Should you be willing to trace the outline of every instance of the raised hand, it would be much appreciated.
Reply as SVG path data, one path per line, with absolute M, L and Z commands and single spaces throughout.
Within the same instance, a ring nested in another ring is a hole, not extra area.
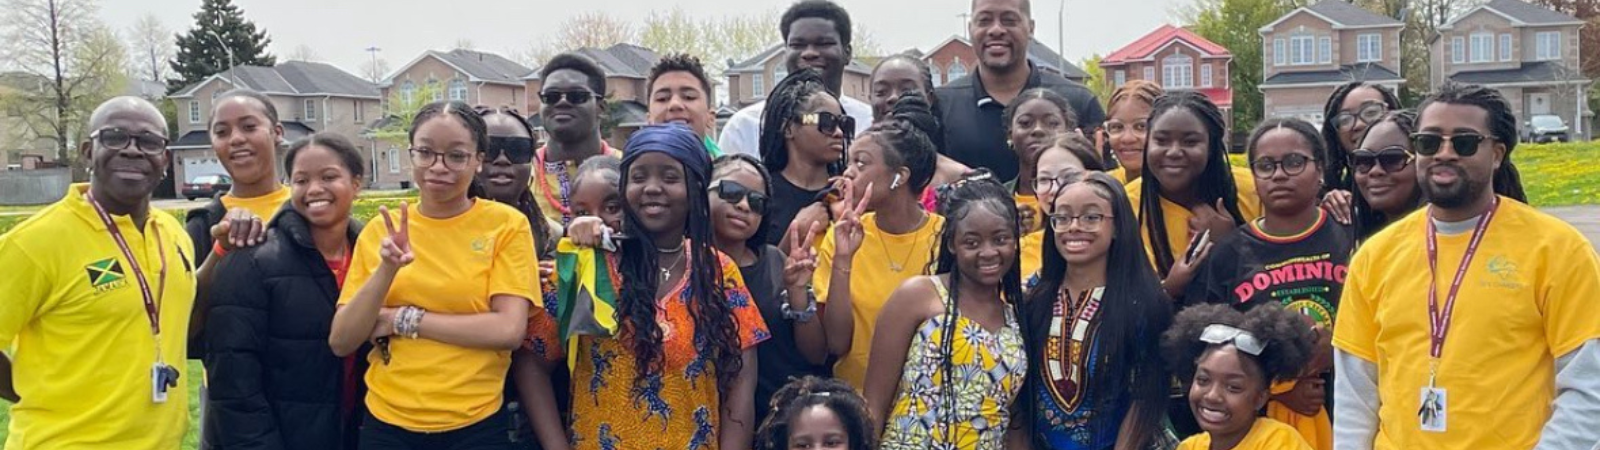
M 864 196 L 860 200 L 856 200 L 852 182 L 847 181 L 843 190 L 844 196 L 842 203 L 847 206 L 843 214 L 834 225 L 835 239 L 835 261 L 840 261 L 853 257 L 864 239 L 864 230 L 861 223 L 861 217 L 866 211 L 870 196 Z M 871 193 L 873 185 L 869 183 L 864 192 Z
M 389 265 L 395 269 L 401 268 L 413 262 L 415 258 L 409 239 L 409 209 L 406 202 L 401 202 L 400 207 L 400 225 L 397 229 L 387 207 L 380 206 L 379 212 L 383 219 L 389 236 L 384 237 L 380 249 L 380 254 L 383 264 Z
M 1215 239 L 1208 234 L 1202 232 L 1191 237 L 1190 243 L 1183 255 L 1175 260 L 1167 276 L 1162 285 L 1169 295 L 1175 298 L 1182 294 L 1184 290 L 1193 279 L 1198 269 L 1208 256 Z M 1192 253 L 1192 258 L 1187 257 Z
M 790 230 L 790 248 L 785 262 L 783 275 L 785 287 L 792 288 L 802 287 L 809 283 L 815 271 L 817 262 L 817 253 L 813 245 L 817 234 L 821 228 L 821 223 L 812 223 L 809 229 L 803 230 L 797 226 Z
M 1197 236 L 1205 230 L 1211 230 L 1211 239 L 1216 240 L 1228 235 L 1237 227 L 1235 220 L 1228 211 L 1223 200 L 1219 198 L 1214 205 L 1206 204 L 1198 205 L 1190 208 L 1193 215 L 1189 221 L 1190 233 L 1191 237 Z
M 1353 221 L 1353 210 L 1352 195 L 1350 191 L 1344 190 L 1331 190 L 1323 198 L 1321 205 L 1326 211 L 1330 213 L 1337 222 L 1344 225 L 1350 225 Z
M 226 213 L 222 220 L 210 228 L 210 233 L 214 242 L 220 243 L 223 249 L 229 251 L 240 248 L 250 247 L 264 243 L 266 234 L 266 227 L 262 219 L 245 208 L 233 208 Z

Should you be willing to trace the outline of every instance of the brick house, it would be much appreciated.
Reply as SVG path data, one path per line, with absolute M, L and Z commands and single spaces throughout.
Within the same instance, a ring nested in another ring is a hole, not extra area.
M 525 101 L 525 87 L 522 79 L 531 69 L 496 54 L 464 49 L 446 51 L 427 50 L 378 84 L 381 97 L 386 100 L 396 95 L 406 98 L 420 91 L 433 93 L 432 101 L 448 100 L 465 102 L 471 105 L 504 106 L 513 107 L 520 111 L 528 111 Z M 411 164 L 404 145 L 391 142 L 377 142 L 379 159 L 374 172 L 376 185 L 385 188 L 409 186 L 411 181 Z M 373 123 L 369 129 L 379 128 L 381 123 Z
M 1404 27 L 1404 22 L 1371 12 L 1342 0 L 1323 0 L 1309 6 L 1298 8 L 1258 30 L 1263 42 L 1263 80 L 1259 87 L 1264 98 L 1263 109 L 1265 118 L 1292 117 L 1306 120 L 1320 127 L 1323 121 L 1325 103 L 1337 86 L 1359 80 L 1398 90 L 1405 80 L 1401 75 L 1400 33 Z
M 1483 85 L 1500 90 L 1510 103 L 1520 123 L 1526 124 L 1531 116 L 1555 114 L 1571 127 L 1575 137 L 1589 136 L 1585 126 L 1592 115 L 1586 105 L 1590 81 L 1581 72 L 1579 31 L 1585 22 L 1571 16 L 1518 0 L 1494 0 L 1470 10 L 1439 27 L 1439 33 L 1430 40 L 1433 72 L 1431 84 L 1436 87 L 1446 80 Z
M 948 83 L 977 72 L 978 58 L 969 40 L 958 36 L 952 36 L 926 52 L 922 58 L 929 66 L 935 87 Z M 1056 52 L 1036 39 L 1030 43 L 1027 58 L 1039 69 L 1081 83 L 1086 81 L 1088 74 L 1074 64 L 1066 61 Z
M 214 98 L 237 87 L 258 91 L 272 100 L 285 131 L 284 142 L 290 142 L 316 132 L 334 132 L 351 139 L 368 161 L 369 182 L 384 187 L 378 170 L 382 156 L 372 141 L 362 138 L 362 130 L 380 115 L 380 92 L 371 82 L 327 64 L 314 62 L 288 61 L 272 67 L 239 66 L 186 87 L 168 97 L 176 103 L 178 137 L 169 147 L 173 153 L 173 182 L 182 183 L 202 175 L 226 173 L 212 149 L 208 126 Z M 282 152 L 275 164 L 282 168 Z
M 737 109 L 741 109 L 764 99 L 777 83 L 788 76 L 785 60 L 788 48 L 782 44 L 776 44 L 742 62 L 730 61 L 725 72 L 728 97 L 725 104 Z M 846 66 L 841 89 L 843 95 L 867 102 L 870 91 L 871 67 L 859 60 L 853 60 Z
M 1100 65 L 1106 75 L 1104 82 L 1108 93 L 1130 80 L 1148 80 L 1159 84 L 1168 90 L 1196 90 L 1204 94 L 1221 109 L 1224 117 L 1231 122 L 1231 108 L 1233 97 L 1229 76 L 1229 66 L 1233 57 L 1229 50 L 1184 28 L 1170 25 L 1164 25 L 1102 58 Z
M 647 123 L 649 94 L 646 86 L 651 68 L 661 59 L 653 50 L 636 45 L 623 43 L 603 49 L 585 48 L 573 51 L 595 62 L 605 73 L 607 98 L 610 103 L 607 112 L 616 124 L 610 135 L 604 137 L 611 146 L 622 148 L 632 133 Z M 537 70 L 523 77 L 530 120 L 538 132 L 543 133 L 542 123 L 537 113 L 542 106 L 539 94 L 542 90 L 542 81 Z

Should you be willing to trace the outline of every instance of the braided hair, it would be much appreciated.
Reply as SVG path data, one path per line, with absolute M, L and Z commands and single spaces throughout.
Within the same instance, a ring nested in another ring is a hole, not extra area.
M 1160 118 L 1169 113 L 1186 112 L 1193 114 L 1205 126 L 1207 133 L 1207 152 L 1205 168 L 1192 186 L 1198 200 L 1209 206 L 1220 199 L 1236 225 L 1244 225 L 1244 215 L 1240 212 L 1237 188 L 1231 173 L 1225 140 L 1227 130 L 1224 119 L 1218 107 L 1202 94 L 1195 91 L 1172 91 L 1158 98 L 1153 107 L 1149 122 L 1153 125 Z M 1162 188 L 1150 165 L 1149 149 L 1153 139 L 1147 139 L 1142 176 L 1141 204 L 1137 206 L 1143 219 L 1146 239 L 1152 250 L 1158 273 L 1165 278 L 1174 263 L 1161 201 Z
M 1442 86 L 1439 91 L 1425 98 L 1417 109 L 1420 123 L 1420 117 L 1426 109 L 1436 103 L 1474 106 L 1485 110 L 1488 114 L 1486 125 L 1491 136 L 1505 147 L 1505 155 L 1500 167 L 1495 172 L 1493 178 L 1493 190 L 1498 195 L 1507 197 L 1526 204 L 1527 198 L 1520 179 L 1520 175 L 1511 158 L 1514 149 L 1518 143 L 1517 124 L 1509 103 L 1499 90 L 1472 84 L 1460 84 L 1449 82 Z
M 717 158 L 713 163 L 712 180 L 718 179 L 721 175 L 732 171 L 741 166 L 747 167 L 761 177 L 762 192 L 771 193 L 772 189 L 771 176 L 762 163 L 751 155 L 739 153 L 730 153 Z M 766 237 L 769 227 L 769 217 L 765 210 L 755 210 L 761 218 L 753 235 L 745 241 L 745 245 L 758 254 L 767 243 Z
M 552 237 L 554 233 L 551 228 L 535 198 L 530 185 L 518 186 L 520 192 L 514 199 L 499 199 L 523 213 L 528 220 L 533 231 L 537 255 L 550 255 L 554 250 Z M 532 127 L 525 118 L 512 108 L 490 108 L 481 105 L 475 108 L 479 115 L 485 118 L 495 115 L 503 115 L 519 124 L 528 134 L 532 141 L 534 148 L 538 147 L 538 134 L 534 133 Z M 543 168 L 534 168 L 535 171 Z
M 1021 232 L 1019 215 L 1012 192 L 990 174 L 986 169 L 977 169 L 951 185 L 940 202 L 940 214 L 946 219 L 936 251 L 936 274 L 949 274 L 948 299 L 943 316 L 943 326 L 939 331 L 941 335 L 939 363 L 945 386 L 940 389 L 943 397 L 941 410 L 952 416 L 957 409 L 958 395 L 950 384 L 955 378 L 953 365 L 956 319 L 959 314 L 961 275 L 956 256 L 952 249 L 956 247 L 957 231 L 964 219 L 977 208 L 983 208 L 1008 221 L 1007 227 L 1013 234 L 1013 254 L 1008 271 L 1004 275 L 999 288 L 1000 300 L 1020 318 L 1022 313 L 1023 293 L 1021 284 L 1020 243 Z M 952 427 L 947 427 L 945 442 L 956 442 Z M 947 423 L 954 423 L 955 417 L 947 416 L 940 419 Z
M 444 117 L 452 117 L 466 127 L 468 132 L 471 137 L 476 155 L 481 158 L 487 153 L 488 145 L 488 135 L 486 121 L 471 107 L 462 101 L 435 101 L 427 104 L 420 108 L 413 118 L 411 125 L 408 131 L 408 141 L 415 145 L 416 134 L 422 125 L 434 119 Z M 468 198 L 473 199 L 486 197 L 486 190 L 479 180 L 474 177 L 469 183 L 467 194 Z
M 1355 149 L 1346 148 L 1346 143 L 1340 138 L 1336 119 L 1347 97 L 1356 90 L 1366 88 L 1375 90 L 1382 98 L 1387 110 L 1396 110 L 1401 108 L 1401 102 L 1393 90 L 1379 84 L 1369 84 L 1363 81 L 1353 81 L 1337 87 L 1325 104 L 1322 125 L 1320 132 L 1330 156 L 1325 161 L 1324 183 L 1327 189 L 1342 189 L 1353 190 L 1354 178 L 1349 166 L 1349 153 Z M 1371 125 L 1366 129 L 1370 130 Z
M 1123 105 L 1130 101 L 1136 101 L 1152 107 L 1157 99 L 1166 93 L 1158 83 L 1146 80 L 1130 80 L 1113 91 L 1108 101 L 1107 117 L 1111 116 Z M 1103 142 L 1101 151 L 1104 155 L 1104 160 L 1112 164 L 1116 164 L 1117 159 L 1114 157 L 1109 138 Z M 1139 174 L 1128 174 L 1128 176 L 1135 176 Z M 1132 127 L 1132 124 L 1125 124 Z
M 847 434 L 848 450 L 870 450 L 878 448 L 877 437 L 873 430 L 867 406 L 863 398 L 849 385 L 839 379 L 808 376 L 790 381 L 772 396 L 771 405 L 755 405 L 759 407 L 770 407 L 772 412 L 755 433 L 755 450 L 790 450 L 789 438 L 792 431 L 792 423 L 799 414 L 813 407 L 827 408 L 838 418 Z
M 938 118 L 920 96 L 909 93 L 897 102 L 886 120 L 875 122 L 873 126 L 863 133 L 863 138 L 870 136 L 884 146 L 884 164 L 892 168 L 906 167 L 910 173 L 906 183 L 911 192 L 921 193 L 931 181 L 936 170 L 939 148 L 932 138 L 934 134 L 943 135 L 938 130 Z
M 1388 217 L 1382 212 L 1373 208 L 1364 196 L 1358 186 L 1352 185 L 1351 193 L 1354 206 L 1354 225 L 1357 238 L 1364 239 L 1380 230 L 1388 223 L 1396 218 Z M 1408 137 L 1416 131 L 1416 114 L 1414 110 L 1392 110 L 1368 127 L 1369 130 L 1383 123 L 1391 123 L 1398 128 L 1403 135 Z M 1414 185 L 1410 187 L 1413 193 L 1407 211 L 1418 209 L 1422 204 L 1422 190 Z M 1408 152 L 1412 152 L 1409 138 L 1406 142 Z
M 1178 313 L 1171 326 L 1162 336 L 1161 343 L 1163 354 L 1172 371 L 1187 384 L 1194 376 L 1198 360 L 1214 351 L 1232 343 L 1213 344 L 1202 341 L 1200 337 L 1206 328 L 1212 325 L 1226 325 L 1249 333 L 1265 344 L 1260 356 L 1239 351 L 1240 358 L 1251 362 L 1263 376 L 1263 389 L 1275 381 L 1285 381 L 1295 378 L 1314 355 L 1316 337 L 1304 316 L 1275 304 L 1262 304 L 1242 313 L 1229 305 L 1217 304 L 1206 304 L 1187 308 Z
M 806 69 L 792 72 L 775 86 L 767 98 L 762 116 L 759 149 L 761 159 L 770 173 L 780 173 L 786 168 L 790 160 L 791 149 L 787 148 L 785 132 L 794 122 L 800 113 L 800 109 L 815 95 L 828 95 L 838 101 L 838 96 L 828 90 L 819 69 Z M 842 172 L 842 164 L 834 164 L 829 166 L 829 176 L 835 176 Z M 847 135 L 845 145 L 847 149 L 851 136 Z

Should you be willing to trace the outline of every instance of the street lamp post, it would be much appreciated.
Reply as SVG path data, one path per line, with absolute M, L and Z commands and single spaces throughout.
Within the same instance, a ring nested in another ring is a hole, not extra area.
M 241 88 L 237 78 L 237 74 L 234 70 L 235 66 L 234 61 L 234 55 L 230 46 L 229 47 L 222 37 L 212 30 L 206 30 L 209 35 L 212 36 L 225 51 L 228 58 L 228 71 L 234 88 Z

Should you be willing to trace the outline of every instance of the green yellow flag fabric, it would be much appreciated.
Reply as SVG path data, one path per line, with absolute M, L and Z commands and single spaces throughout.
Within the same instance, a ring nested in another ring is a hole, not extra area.
M 616 305 L 618 298 L 619 278 L 610 253 L 594 248 L 579 246 L 564 238 L 558 242 L 556 251 L 557 299 L 559 303 L 559 337 L 568 350 L 568 366 L 572 366 L 578 340 L 573 338 L 580 335 L 613 336 L 617 329 Z

